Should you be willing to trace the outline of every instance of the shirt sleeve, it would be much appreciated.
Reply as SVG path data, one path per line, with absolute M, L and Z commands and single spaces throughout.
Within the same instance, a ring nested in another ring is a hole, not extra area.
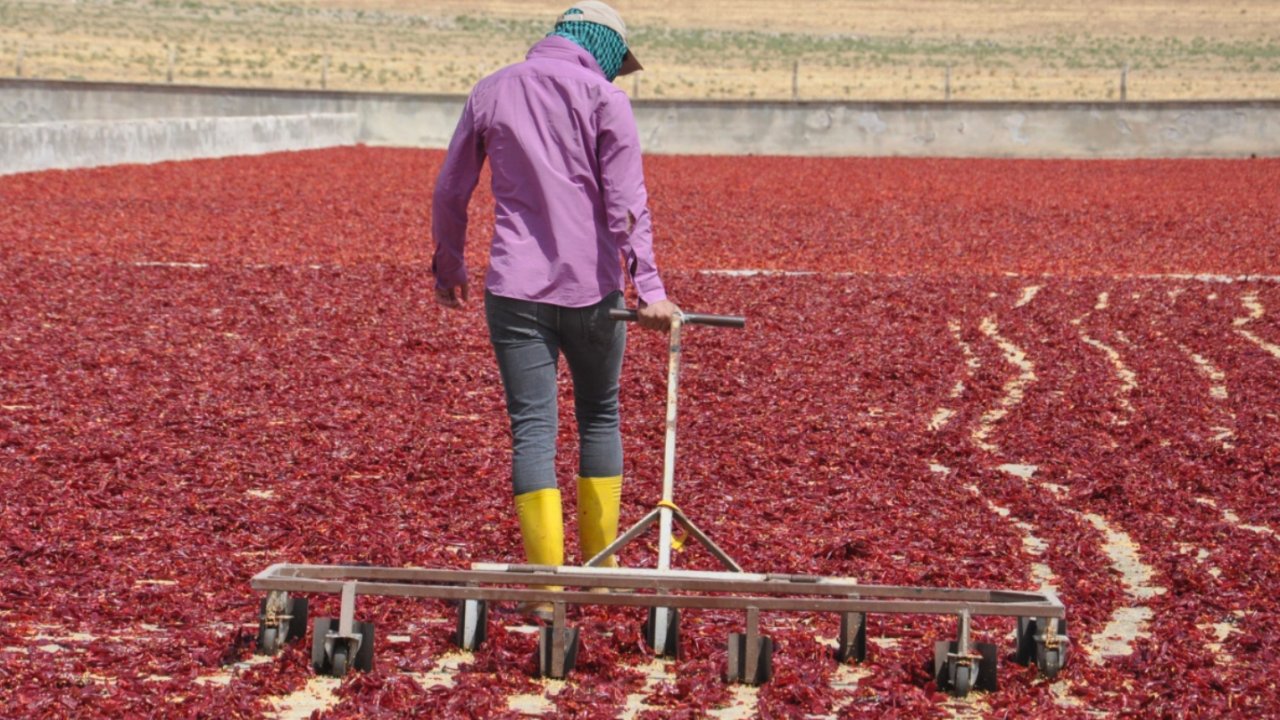
M 627 268 L 640 299 L 648 305 L 666 299 L 666 293 L 659 275 L 653 250 L 651 221 L 648 209 L 638 132 L 630 103 L 625 94 L 618 92 L 610 95 L 599 111 L 600 126 L 597 149 L 609 230 L 625 260 Z
M 468 98 L 450 144 L 433 192 L 432 215 L 432 234 L 435 246 L 432 263 L 432 271 L 436 278 L 436 286 L 447 289 L 456 287 L 468 281 L 464 253 L 468 220 L 467 207 L 478 180 L 485 157 L 482 135 L 476 130 L 472 97 Z

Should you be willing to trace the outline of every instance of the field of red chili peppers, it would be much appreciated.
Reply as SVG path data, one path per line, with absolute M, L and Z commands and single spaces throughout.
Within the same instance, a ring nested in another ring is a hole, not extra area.
M 837 617 L 765 614 L 764 629 L 777 643 L 773 681 L 757 690 L 724 684 L 725 638 L 743 622 L 735 613 L 687 612 L 680 661 L 655 665 L 642 646 L 639 609 L 576 608 L 583 641 L 577 668 L 566 682 L 535 680 L 535 640 L 513 616 L 496 615 L 489 642 L 472 656 L 452 649 L 453 611 L 440 602 L 362 598 L 358 614 L 378 624 L 376 670 L 340 681 L 312 676 L 308 640 L 270 658 L 253 656 L 258 599 L 248 579 L 274 561 L 463 567 L 476 560 L 520 561 L 519 537 L 509 499 L 506 416 L 479 306 L 451 314 L 434 305 L 429 265 L 430 192 L 441 152 L 354 148 L 292 154 L 0 177 L 0 718 L 255 717 L 553 716 L 558 717 L 1277 717 L 1280 700 L 1280 372 L 1280 160 L 1051 161 L 650 157 L 647 166 L 659 262 L 671 294 L 686 310 L 747 315 L 745 332 L 696 327 L 686 331 L 676 502 L 751 571 L 854 576 L 866 582 L 958 587 L 1057 588 L 1069 611 L 1072 658 L 1053 683 L 1012 662 L 1011 621 L 978 619 L 977 639 L 1001 644 L 1000 690 L 955 700 L 937 690 L 925 669 L 935 639 L 949 639 L 955 621 L 930 616 L 872 617 L 868 663 L 838 667 L 831 655 Z M 622 386 L 627 473 L 622 523 L 634 522 L 659 499 L 666 338 L 633 330 Z M 473 204 L 472 287 L 481 285 L 491 204 L 483 181 Z M 567 517 L 572 518 L 574 456 L 561 452 Z M 564 385 L 561 440 L 571 449 L 574 421 Z M 675 558 L 682 567 L 713 567 L 711 558 L 692 549 Z M 312 616 L 335 614 L 335 600 L 313 597 Z M 640 546 L 623 563 L 652 565 L 652 549 Z

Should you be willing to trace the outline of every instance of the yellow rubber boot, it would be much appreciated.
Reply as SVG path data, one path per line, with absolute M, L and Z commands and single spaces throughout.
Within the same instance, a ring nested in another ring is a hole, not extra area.
M 622 476 L 605 477 L 577 477 L 578 503 L 577 516 L 582 560 L 584 564 L 616 539 L 618 531 Z M 616 556 L 610 556 L 599 567 L 618 567 Z
M 525 493 L 515 496 L 515 503 L 521 529 L 526 558 L 529 564 L 558 566 L 564 563 L 564 534 L 560 491 L 556 488 L 548 488 Z M 546 620 L 550 619 L 553 608 L 550 602 L 528 602 L 519 604 L 518 611 L 523 614 L 532 615 Z M 563 589 L 557 586 L 546 586 L 541 589 L 557 591 Z

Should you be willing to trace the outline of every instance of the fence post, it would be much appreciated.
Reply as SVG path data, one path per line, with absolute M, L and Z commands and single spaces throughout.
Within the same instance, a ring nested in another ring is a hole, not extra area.
M 639 74 L 633 74 L 633 86 L 632 99 L 639 99 L 640 87 L 640 78 Z
M 1127 61 L 1122 68 L 1120 84 L 1120 102 L 1127 102 L 1127 77 L 1129 70 L 1129 64 Z
M 25 52 L 25 45 L 19 48 L 17 55 L 15 71 L 15 76 L 19 78 L 23 77 L 23 64 Z
M 176 58 L 176 46 L 170 46 L 168 58 L 167 79 L 167 83 L 172 84 L 174 80 L 174 69 Z
M 792 101 L 798 100 L 798 78 L 799 60 L 794 60 L 792 78 Z
M 947 64 L 946 68 L 944 89 L 945 96 L 945 100 L 950 101 L 951 97 L 951 65 Z

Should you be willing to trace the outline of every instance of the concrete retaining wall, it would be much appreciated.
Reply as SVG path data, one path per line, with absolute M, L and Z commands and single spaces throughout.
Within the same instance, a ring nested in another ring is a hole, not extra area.
M 252 154 L 356 144 L 359 122 L 358 115 L 329 113 L 285 116 L 174 118 L 129 120 L 96 120 L 0 124 L 0 174 L 60 168 L 90 167 L 126 163 L 140 163 Z
M 952 102 L 716 102 L 637 100 L 634 105 L 646 152 L 677 154 L 894 155 L 957 157 L 1073 157 L 1084 158 L 1280 156 L 1280 101 L 1239 101 L 1108 103 Z M 368 144 L 439 148 L 446 146 L 464 101 L 461 96 L 211 88 L 181 86 L 15 80 L 0 80 L 0 123 L 23 124 L 92 120 L 105 121 L 267 116 L 355 115 L 355 141 Z
M 462 109 L 463 96 L 214 88 L 209 87 L 0 79 L 0 123 L 21 123 L 81 120 L 123 120 L 206 117 L 241 117 L 270 115 L 355 114 L 358 118 L 357 138 L 359 142 L 414 147 L 446 147 Z
M 645 151 L 660 153 L 761 154 L 874 156 L 1131 158 L 1136 157 L 1236 157 L 1280 155 L 1280 102 L 1224 103 L 1029 104 L 1025 103 L 829 103 L 762 104 L 640 105 L 636 107 Z

